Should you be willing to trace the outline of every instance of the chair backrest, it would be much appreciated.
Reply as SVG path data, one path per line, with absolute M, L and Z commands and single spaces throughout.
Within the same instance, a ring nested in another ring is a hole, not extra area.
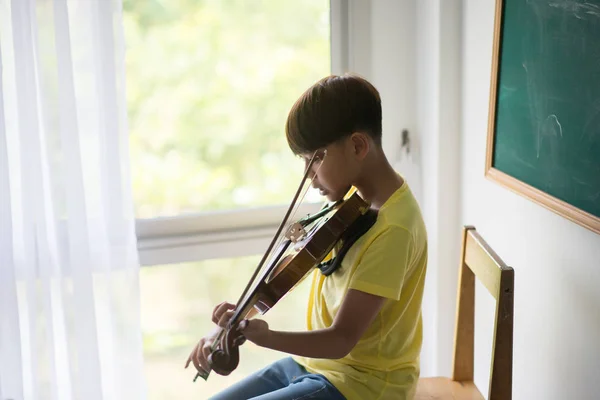
M 494 332 L 488 400 L 504 400 L 512 398 L 513 321 L 514 283 L 514 270 L 504 263 L 472 226 L 466 226 L 463 230 L 458 285 L 458 295 L 454 344 L 453 381 L 473 381 L 474 367 L 474 349 L 475 277 L 480 280 L 496 300 L 496 310 L 494 326 Z

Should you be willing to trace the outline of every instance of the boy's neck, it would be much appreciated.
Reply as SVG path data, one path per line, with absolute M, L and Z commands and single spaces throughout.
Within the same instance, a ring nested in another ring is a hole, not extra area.
M 355 184 L 362 198 L 371 203 L 371 208 L 377 210 L 391 197 L 393 193 L 401 187 L 404 182 L 402 178 L 397 173 L 389 163 L 386 157 L 382 156 L 374 159 L 366 163 L 365 168 L 361 177 Z

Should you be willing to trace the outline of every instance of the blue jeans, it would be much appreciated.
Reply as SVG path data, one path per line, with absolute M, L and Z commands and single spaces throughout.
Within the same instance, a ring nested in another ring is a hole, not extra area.
M 345 400 L 344 396 L 321 374 L 311 374 L 303 367 L 294 361 L 290 356 L 274 363 L 259 371 L 245 378 L 211 398 L 210 400 L 288 400 L 311 399 L 322 399 Z

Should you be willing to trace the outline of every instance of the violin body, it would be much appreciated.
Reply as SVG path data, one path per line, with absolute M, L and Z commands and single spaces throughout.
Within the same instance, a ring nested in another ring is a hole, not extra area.
M 350 226 L 369 210 L 370 205 L 361 198 L 355 190 L 344 198 L 326 207 L 317 213 L 299 220 L 290 225 L 285 233 L 285 239 L 281 239 L 279 245 L 272 251 L 300 191 L 300 187 L 272 242 L 237 303 L 233 314 L 226 327 L 222 329 L 213 344 L 211 355 L 207 358 L 211 369 L 221 375 L 229 375 L 239 364 L 239 347 L 245 339 L 236 327 L 248 314 L 254 308 L 263 315 L 288 293 L 314 268 L 318 266 L 333 249 Z M 200 371 L 194 380 L 200 377 L 207 379 L 210 371 Z
M 368 210 L 369 205 L 355 192 L 346 200 L 336 206 L 313 230 L 308 232 L 303 240 L 296 242 L 296 247 L 300 247 L 298 253 L 293 256 L 288 256 L 278 261 L 268 278 L 259 283 L 256 300 L 254 306 L 262 315 L 272 307 L 297 285 L 300 281 L 330 253 L 338 242 L 345 231 L 354 221 Z

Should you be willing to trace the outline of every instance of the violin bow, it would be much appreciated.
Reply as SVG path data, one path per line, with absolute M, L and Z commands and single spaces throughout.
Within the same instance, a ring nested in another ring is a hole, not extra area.
M 231 329 L 237 318 L 239 318 L 239 313 L 241 309 L 245 308 L 245 303 L 243 308 L 239 305 L 247 302 L 246 296 L 256 277 L 261 270 L 265 262 L 268 258 L 274 246 L 289 218 L 296 203 L 316 158 L 317 150 L 313 154 L 309 163 L 305 170 L 303 177 L 297 189 L 293 199 L 284 216 L 275 234 L 262 258 L 245 288 L 240 296 L 236 305 L 236 311 L 228 323 L 227 329 Z M 216 347 L 221 340 L 224 333 L 225 329 L 221 328 L 210 349 L 214 351 Z M 195 382 L 200 376 L 206 381 L 211 371 L 203 371 L 204 373 L 198 371 L 193 381 Z

